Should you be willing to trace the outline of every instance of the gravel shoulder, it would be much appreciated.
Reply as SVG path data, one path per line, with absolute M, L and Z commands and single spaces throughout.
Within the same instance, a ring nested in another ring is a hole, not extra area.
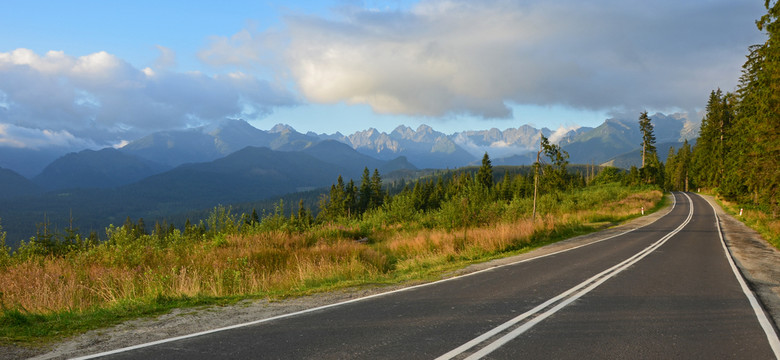
M 98 353 L 116 349 L 263 319 L 354 299 L 397 289 L 403 286 L 356 288 L 278 301 L 258 300 L 244 301 L 228 306 L 213 306 L 197 308 L 179 309 L 158 317 L 132 320 L 110 328 L 94 330 L 45 348 L 33 349 L 17 347 L 0 347 L 0 359 L 62 359 Z M 776 324 L 780 323 L 780 252 L 773 248 L 756 233 L 725 213 L 715 204 L 728 246 L 736 262 Z M 598 241 L 649 224 L 672 210 L 670 205 L 659 211 L 606 230 L 565 240 L 519 255 L 473 265 L 446 275 L 452 277 L 540 256 Z M 707 200 L 715 203 L 710 196 Z

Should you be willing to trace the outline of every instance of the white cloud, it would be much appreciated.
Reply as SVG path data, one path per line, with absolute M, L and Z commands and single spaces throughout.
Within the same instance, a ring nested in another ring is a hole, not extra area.
M 129 137 L 143 135 L 152 131 L 184 127 L 226 118 L 247 116 L 258 117 L 269 113 L 273 107 L 295 104 L 295 98 L 284 89 L 252 76 L 217 75 L 211 76 L 196 72 L 180 73 L 169 71 L 164 68 L 139 70 L 108 52 L 100 52 L 78 57 L 71 56 L 61 52 L 51 51 L 41 56 L 26 48 L 0 54 L 0 124 L 13 124 L 16 128 L 43 129 L 51 131 L 50 140 L 55 142 L 70 136 L 87 139 L 103 144 L 112 144 Z M 164 65 L 171 65 L 173 55 L 160 46 Z M 250 115 L 242 112 L 249 105 L 255 110 Z M 19 145 L 6 139 L 1 145 Z
M 581 127 L 578 125 L 572 125 L 570 126 L 561 126 L 548 137 L 549 142 L 553 144 L 557 144 L 567 135 L 571 132 L 576 130 Z
M 763 11 L 760 2 L 724 0 L 684 2 L 670 0 L 654 1 L 615 0 L 593 1 L 424 0 L 407 11 L 348 8 L 337 17 L 291 16 L 286 18 L 285 35 L 244 30 L 230 37 L 215 37 L 208 48 L 201 51 L 201 58 L 215 65 L 245 66 L 264 62 L 270 50 L 266 38 L 286 38 L 285 65 L 304 96 L 313 102 L 367 104 L 379 113 L 437 116 L 467 114 L 490 118 L 503 118 L 512 116 L 509 104 L 554 105 L 597 111 L 630 110 L 649 108 L 659 110 L 694 109 L 703 106 L 709 91 L 717 87 L 731 89 L 735 86 L 748 46 L 763 39 L 753 24 Z
M 30 149 L 37 149 L 49 147 L 58 147 L 70 149 L 98 148 L 97 144 L 89 140 L 77 138 L 77 137 L 65 130 L 57 131 L 33 129 L 6 124 L 0 124 L 0 147 L 8 147 Z
M 156 45 L 156 48 L 160 51 L 160 55 L 155 62 L 155 68 L 160 69 L 168 69 L 174 67 L 176 64 L 176 56 L 175 52 L 171 49 L 160 45 Z
M 237 66 L 254 69 L 266 66 L 276 67 L 280 65 L 280 54 L 283 50 L 286 35 L 278 31 L 270 30 L 263 32 L 256 31 L 253 24 L 229 37 L 219 36 L 213 36 L 208 39 L 209 45 L 198 53 L 198 58 L 205 63 L 214 66 Z

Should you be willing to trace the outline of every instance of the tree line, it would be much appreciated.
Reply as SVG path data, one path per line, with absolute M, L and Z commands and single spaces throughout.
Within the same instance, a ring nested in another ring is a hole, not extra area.
M 724 92 L 719 89 L 710 92 L 696 145 L 691 147 L 687 142 L 675 153 L 671 148 L 666 165 L 667 189 L 684 190 L 699 188 L 713 188 L 726 199 L 745 204 L 751 204 L 776 216 L 779 209 L 778 198 L 780 187 L 780 26 L 778 22 L 780 7 L 777 2 L 773 5 L 767 0 L 764 7 L 769 11 L 756 22 L 758 29 L 767 33 L 768 39 L 762 44 L 751 46 L 735 92 Z

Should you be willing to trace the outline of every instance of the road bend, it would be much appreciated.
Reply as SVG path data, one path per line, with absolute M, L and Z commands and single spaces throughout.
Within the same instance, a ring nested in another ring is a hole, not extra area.
M 180 337 L 89 356 L 119 359 L 306 358 L 327 359 L 405 358 L 414 359 L 506 359 L 529 358 L 582 359 L 626 358 L 637 359 L 679 358 L 692 359 L 780 359 L 780 341 L 775 330 L 736 271 L 723 243 L 714 209 L 696 194 L 675 193 L 673 210 L 651 224 L 589 245 L 426 285 L 212 331 Z

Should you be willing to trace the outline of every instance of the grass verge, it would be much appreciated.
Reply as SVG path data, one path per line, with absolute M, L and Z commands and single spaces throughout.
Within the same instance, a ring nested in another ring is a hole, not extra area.
M 780 250 L 780 218 L 774 218 L 768 213 L 752 207 L 730 202 L 719 197 L 716 197 L 716 201 L 726 212 L 756 231 L 768 242 L 773 246 Z M 740 210 L 742 210 L 742 214 L 740 216 Z
M 222 234 L 195 242 L 173 242 L 160 246 L 137 239 L 109 242 L 86 251 L 60 256 L 33 256 L 17 260 L 0 270 L 0 305 L 0 342 L 33 346 L 140 317 L 161 315 L 175 308 L 230 304 L 243 299 L 261 298 L 278 299 L 359 286 L 374 286 L 435 280 L 452 271 L 471 264 L 522 253 L 564 239 L 602 229 L 639 216 L 641 206 L 654 212 L 665 204 L 665 199 L 658 190 L 635 191 L 616 187 L 603 187 L 566 194 L 561 197 L 543 199 L 545 215 L 532 222 L 521 210 L 529 208 L 525 201 L 490 205 L 496 220 L 476 226 L 459 228 L 428 227 L 431 218 L 442 214 L 424 214 L 403 223 L 388 223 L 380 212 L 356 222 L 323 224 L 303 233 L 276 231 Z

